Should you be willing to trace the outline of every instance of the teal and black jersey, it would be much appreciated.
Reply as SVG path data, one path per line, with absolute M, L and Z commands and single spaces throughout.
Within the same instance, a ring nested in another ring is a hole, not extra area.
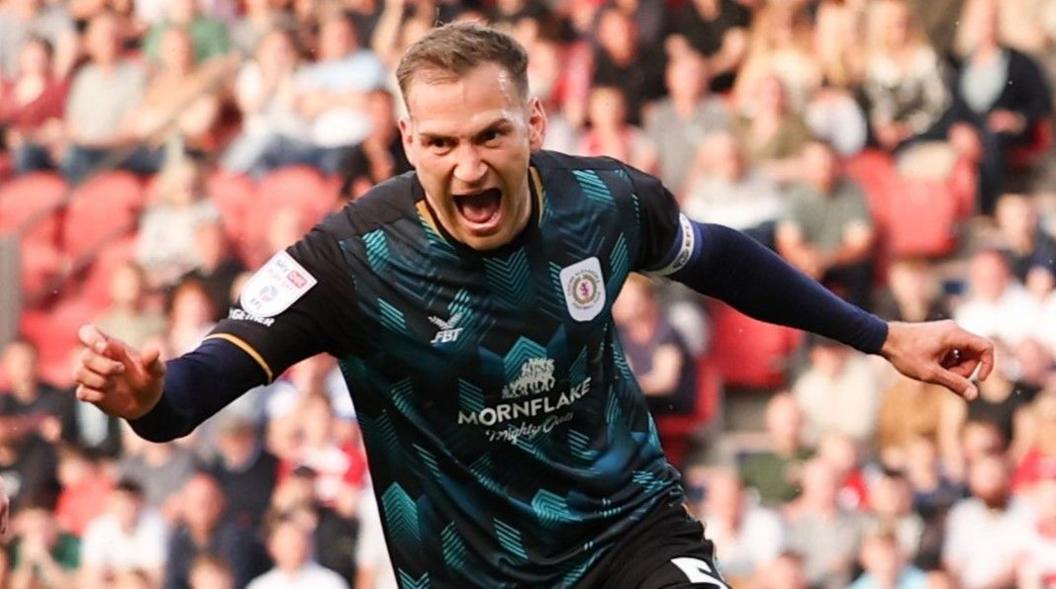
M 645 402 L 620 349 L 610 310 L 629 271 L 656 271 L 679 255 L 680 224 L 677 204 L 659 182 L 614 160 L 539 152 L 531 157 L 532 221 L 514 241 L 496 250 L 476 251 L 454 241 L 435 221 L 413 172 L 388 181 L 315 228 L 306 238 L 271 260 L 247 285 L 240 304 L 212 335 L 237 343 L 273 375 L 312 353 L 327 352 L 337 357 L 353 396 L 394 567 L 402 587 L 574 586 L 628 529 L 662 503 L 679 497 L 678 475 L 665 458 Z

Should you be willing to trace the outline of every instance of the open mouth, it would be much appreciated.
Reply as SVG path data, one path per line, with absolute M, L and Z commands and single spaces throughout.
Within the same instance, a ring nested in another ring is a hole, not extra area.
M 486 229 L 497 223 L 501 210 L 501 191 L 496 187 L 479 192 L 468 194 L 454 195 L 454 203 L 460 214 L 472 227 L 479 229 Z

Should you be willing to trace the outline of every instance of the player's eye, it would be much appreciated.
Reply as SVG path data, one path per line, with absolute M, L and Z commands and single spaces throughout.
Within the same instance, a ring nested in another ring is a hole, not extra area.
M 482 133 L 480 138 L 483 143 L 490 145 L 494 145 L 502 137 L 503 133 L 499 130 L 495 129 L 491 129 L 486 131 Z
M 427 139 L 426 144 L 432 151 L 441 152 L 449 150 L 453 146 L 453 142 L 450 139 L 437 137 Z

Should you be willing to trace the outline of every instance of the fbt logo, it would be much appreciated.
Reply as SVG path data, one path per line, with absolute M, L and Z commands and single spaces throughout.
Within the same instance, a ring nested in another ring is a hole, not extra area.
M 429 321 L 440 328 L 431 341 L 431 344 L 449 343 L 457 340 L 463 329 L 455 326 L 462 317 L 462 313 L 455 313 L 449 320 L 445 321 L 435 316 L 429 316 Z

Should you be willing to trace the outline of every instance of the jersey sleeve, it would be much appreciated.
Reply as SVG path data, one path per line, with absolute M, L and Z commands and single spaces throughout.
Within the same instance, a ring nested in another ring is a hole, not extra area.
M 332 233 L 317 227 L 298 243 L 276 254 L 248 280 L 227 318 L 221 321 L 206 339 L 220 338 L 229 341 L 250 355 L 263 369 L 270 383 L 290 366 L 305 358 L 321 353 L 341 355 L 347 351 L 350 335 L 355 328 L 355 307 L 354 282 L 345 264 L 338 240 Z
M 672 274 L 685 265 L 692 253 L 694 233 L 689 225 L 689 220 L 681 213 L 677 202 L 671 193 L 658 179 L 628 166 L 627 171 L 633 185 L 639 236 L 635 270 L 661 275 Z

